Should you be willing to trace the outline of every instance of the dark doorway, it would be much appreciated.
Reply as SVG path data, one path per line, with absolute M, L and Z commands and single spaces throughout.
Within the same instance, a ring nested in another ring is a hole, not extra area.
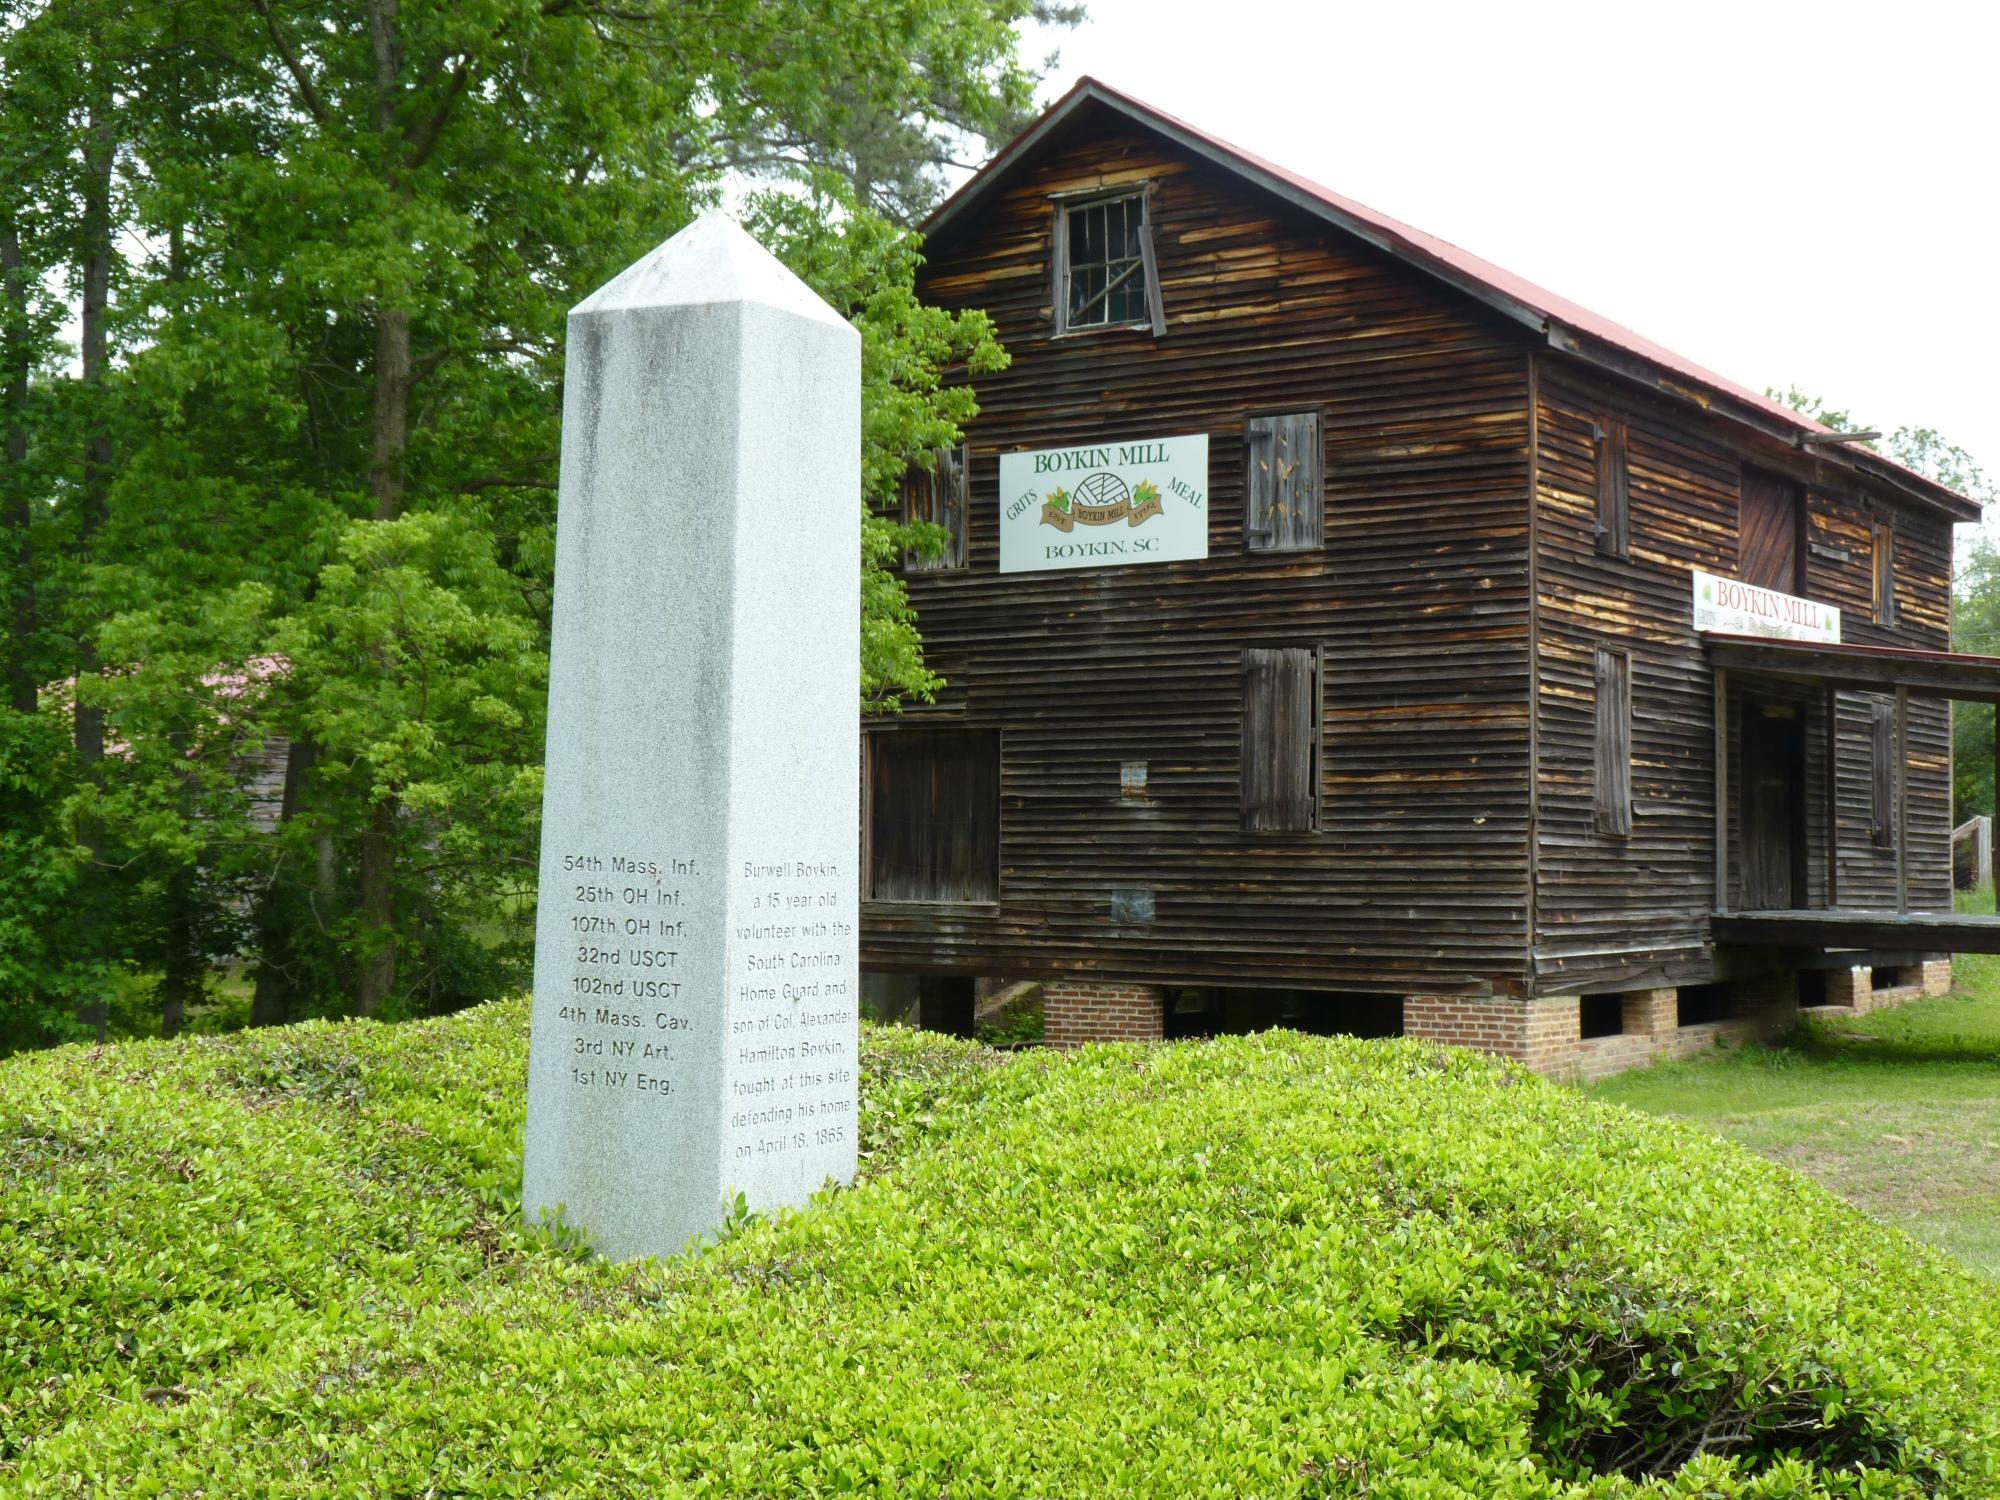
M 1741 719 L 1742 798 L 1740 812 L 1743 882 L 1742 905 L 1751 910 L 1800 909 L 1806 906 L 1805 718 L 1795 705 L 1746 701 Z
M 919 980 L 918 1024 L 923 1029 L 968 1038 L 975 1034 L 976 991 L 974 978 L 968 976 L 924 975 Z
M 1805 547 L 1805 513 L 1800 488 L 1791 482 L 1752 470 L 1742 472 L 1739 508 L 1739 579 L 1788 594 L 1802 595 Z

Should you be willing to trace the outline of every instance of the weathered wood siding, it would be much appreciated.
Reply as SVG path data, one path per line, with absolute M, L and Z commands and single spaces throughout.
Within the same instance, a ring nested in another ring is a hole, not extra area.
M 1949 649 L 1952 534 L 1946 521 L 1820 485 L 1809 489 L 1807 569 L 1810 595 L 1843 609 L 1843 639 L 1855 643 Z M 1896 894 L 1896 854 L 1893 842 L 1877 846 L 1872 836 L 1873 789 L 1872 704 L 1892 701 L 1885 695 L 1839 694 L 1837 891 L 1842 906 L 1894 907 Z M 1950 869 L 1951 799 L 1950 705 L 1942 700 L 1912 696 L 1910 703 L 1909 905 L 1918 911 L 1952 909 Z M 1873 622 L 1873 527 L 1887 522 L 1896 548 L 1894 625 Z
M 1001 894 L 992 908 L 863 906 L 863 964 L 876 968 L 1026 975 L 1093 972 L 1140 980 L 1294 985 L 1334 990 L 1520 989 L 1527 961 L 1529 357 L 1518 334 L 1472 303 L 1134 127 L 1074 134 L 953 226 L 922 277 L 927 300 L 989 311 L 1014 358 L 1009 371 L 979 381 L 982 413 L 970 428 L 971 518 L 965 570 L 909 578 L 931 663 L 952 682 L 938 706 L 903 716 L 1003 729 Z M 999 576 L 996 469 L 1001 451 L 1194 432 L 1211 434 L 1208 560 Z M 1108 331 L 1051 339 L 1050 193 L 1150 180 L 1166 333 Z M 1318 648 L 1324 653 L 1321 808 L 1318 832 L 1246 832 L 1239 789 L 1244 651 L 1254 647 Z M 1316 409 L 1324 419 L 1324 545 L 1299 552 L 1249 551 L 1244 533 L 1245 426 L 1255 415 Z M 1152 891 L 1152 921 L 1114 921 L 1114 891 Z M 1124 762 L 1146 763 L 1144 796 L 1120 794 Z
M 1806 595 L 1841 607 L 1845 641 L 1940 648 L 1949 646 L 1950 526 L 1943 518 L 1858 495 L 1804 457 L 1727 432 L 1699 414 L 1662 404 L 1547 354 L 1535 360 L 1537 589 L 1536 986 L 1543 993 L 1623 987 L 1646 980 L 1697 982 L 1714 976 L 1709 927 L 1714 881 L 1713 680 L 1692 627 L 1690 569 L 1739 574 L 1739 501 L 1744 463 L 1794 479 L 1807 493 Z M 1869 700 L 1839 694 L 1837 891 L 1842 904 L 1894 905 L 1896 854 L 1871 842 L 1872 765 Z M 1912 907 L 1949 907 L 1949 715 L 1942 702 L 1912 699 L 1910 896 Z M 1599 832 L 1595 820 L 1593 710 L 1596 651 L 1602 646 L 1632 652 L 1633 826 L 1629 836 Z M 1735 835 L 1745 691 L 1791 703 L 1806 723 L 1808 900 L 1823 905 L 1827 897 L 1823 697 L 1815 691 L 1753 687 L 1731 681 L 1731 902 L 1738 901 L 1743 864 Z M 1602 556 L 1596 543 L 1597 467 L 1593 429 L 1609 416 L 1629 422 L 1630 556 Z M 1897 537 L 1897 624 L 1873 624 L 1870 524 L 1887 520 Z

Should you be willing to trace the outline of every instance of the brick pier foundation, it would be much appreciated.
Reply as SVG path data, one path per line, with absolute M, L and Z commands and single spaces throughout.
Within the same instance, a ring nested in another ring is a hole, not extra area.
M 1786 973 L 1737 985 L 1727 1017 L 1682 1025 L 1679 990 L 1672 988 L 1637 990 L 1613 997 L 1592 997 L 1592 1005 L 1616 1001 L 1617 1032 L 1586 1038 L 1582 1035 L 1585 1000 L 1574 996 L 1544 997 L 1529 1001 L 1417 995 L 1405 998 L 1404 1033 L 1509 1057 L 1544 1076 L 1589 1082 L 1659 1061 L 1693 1057 L 1723 1041 L 1733 1043 L 1776 1039 L 1794 1026 L 1798 1015 L 1795 978 Z
M 1845 1007 L 1858 1015 L 1906 1003 L 1914 999 L 1942 996 L 1952 988 L 1952 962 L 1949 956 L 1887 971 L 1864 966 L 1830 971 L 1826 976 L 1825 1002 L 1828 1007 Z
M 1404 1034 L 1507 1056 L 1546 1076 L 1569 1076 L 1576 1071 L 1581 1043 L 1579 998 L 1571 996 L 1518 1000 L 1412 994 L 1404 999 Z
M 1043 987 L 1045 1039 L 1049 1047 L 1064 1048 L 1097 1042 L 1161 1040 L 1164 1026 L 1164 996 L 1156 986 L 1116 981 L 1062 979 L 1048 981 Z

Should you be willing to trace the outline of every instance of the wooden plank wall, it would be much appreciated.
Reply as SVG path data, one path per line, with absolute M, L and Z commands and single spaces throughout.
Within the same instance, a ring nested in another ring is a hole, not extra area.
M 1552 356 L 1537 356 L 1538 819 L 1535 984 L 1541 993 L 1614 989 L 1646 981 L 1698 982 L 1715 977 L 1707 925 L 1713 886 L 1713 682 L 1691 627 L 1690 569 L 1735 576 L 1742 440 Z M 1806 593 L 1842 607 L 1844 641 L 1944 648 L 1949 640 L 1950 527 L 1945 520 L 1847 492 L 1836 478 L 1776 451 L 1749 453 L 1753 463 L 1784 467 L 1806 487 L 1809 543 Z M 1870 709 L 1864 695 L 1839 696 L 1839 895 L 1843 904 L 1894 904 L 1895 855 L 1870 843 Z M 1912 700 L 1911 905 L 1949 908 L 1949 715 L 1936 700 Z M 1595 650 L 1621 644 L 1633 653 L 1634 828 L 1628 837 L 1600 834 L 1593 825 L 1592 693 Z M 1594 427 L 1608 412 L 1630 419 L 1631 543 L 1626 560 L 1597 555 Z M 1823 702 L 1817 690 L 1758 689 L 1795 705 L 1807 721 L 1808 892 L 1815 905 L 1826 901 Z M 1871 623 L 1870 519 L 1891 519 L 1898 535 L 1899 622 L 1892 629 Z M 1730 786 L 1741 788 L 1740 734 L 1732 732 Z M 1745 685 L 1733 682 L 1731 722 L 1740 731 Z M 1732 847 L 1732 902 L 1743 863 Z
M 1812 595 L 1842 608 L 1844 642 L 1949 649 L 1952 540 L 1949 525 L 1859 495 L 1834 493 L 1823 483 L 1809 490 L 1808 582 Z M 1951 796 L 1950 705 L 1942 700 L 1911 697 L 1909 901 L 1914 910 L 1951 910 L 1950 870 Z M 1838 892 L 1842 905 L 1895 906 L 1896 856 L 1893 846 L 1879 847 L 1872 842 L 1873 769 L 1870 695 L 1843 693 L 1838 697 L 1841 732 L 1837 740 L 1839 821 Z M 1894 627 L 1872 622 L 1872 525 L 1889 522 L 1895 536 L 1897 599 Z
M 1010 371 L 980 380 L 981 414 L 971 427 L 972 518 L 966 571 L 909 579 L 931 663 L 951 681 L 938 707 L 904 716 L 998 726 L 1003 730 L 1001 901 L 990 908 L 863 907 L 863 963 L 872 968 L 1021 975 L 1093 973 L 1139 980 L 1248 983 L 1359 991 L 1520 989 L 1527 958 L 1528 356 L 1517 334 L 1473 305 L 1134 127 L 1075 134 L 933 245 L 923 291 L 934 303 L 989 310 L 1014 358 Z M 1000 576 L 997 572 L 997 462 L 1000 451 L 1197 431 L 1211 434 L 1210 558 L 1195 562 Z M 1051 337 L 1050 193 L 1150 179 L 1167 330 Z M 1245 647 L 1321 647 L 1325 655 L 1321 830 L 1257 834 L 1241 829 L 1238 773 Z M 1325 413 L 1326 545 L 1310 553 L 1249 553 L 1243 535 L 1244 422 L 1253 414 L 1316 407 Z M 1122 887 L 1154 892 L 1151 923 L 1114 922 L 1111 895 Z M 1147 763 L 1145 797 L 1121 796 L 1120 766 Z

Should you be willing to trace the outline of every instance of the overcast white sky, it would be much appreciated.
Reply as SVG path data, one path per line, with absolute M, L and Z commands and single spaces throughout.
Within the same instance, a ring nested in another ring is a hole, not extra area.
M 1932 426 L 1973 453 L 1990 475 L 2000 468 L 2000 10 L 1986 0 L 1869 5 L 1535 3 L 1289 4 L 1276 0 L 1089 0 L 1090 19 L 1075 31 L 1029 37 L 1029 56 L 1062 52 L 1040 95 L 1045 104 L 1087 73 L 1355 199 L 1465 247 L 1756 389 L 1795 384 L 1888 431 L 1903 423 Z

